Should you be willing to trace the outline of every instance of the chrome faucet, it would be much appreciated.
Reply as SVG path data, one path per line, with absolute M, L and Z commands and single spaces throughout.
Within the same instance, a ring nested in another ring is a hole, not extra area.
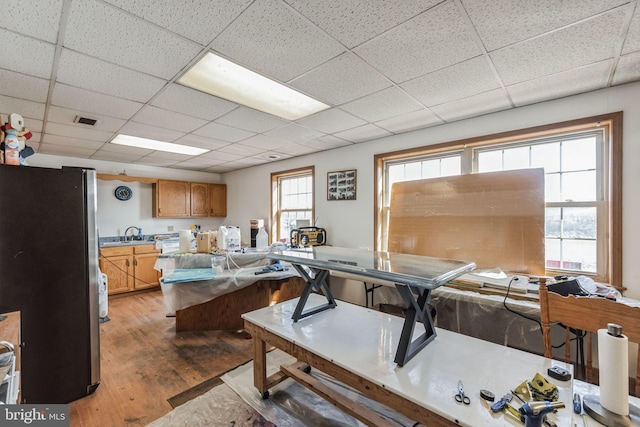
M 130 241 L 134 240 L 134 235 L 132 235 L 130 239 L 126 237 L 129 230 L 134 229 L 135 229 L 137 233 L 139 230 L 139 228 L 135 226 L 129 226 L 125 231 L 124 236 L 124 240 L 126 241 Z

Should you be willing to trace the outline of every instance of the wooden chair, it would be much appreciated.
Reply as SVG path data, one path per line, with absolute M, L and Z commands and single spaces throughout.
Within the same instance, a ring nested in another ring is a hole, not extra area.
M 539 290 L 541 321 L 544 345 L 544 356 L 552 359 L 551 324 L 558 322 L 565 326 L 566 331 L 565 342 L 565 362 L 571 363 L 570 328 L 586 332 L 587 337 L 586 360 L 586 382 L 595 383 L 594 373 L 592 367 L 592 335 L 597 333 L 598 329 L 607 329 L 607 323 L 614 323 L 622 326 L 623 334 L 627 336 L 630 342 L 640 343 L 640 307 L 634 307 L 621 303 L 598 297 L 570 296 L 565 297 L 547 290 L 545 280 L 541 280 Z M 640 396 L 640 369 L 637 370 L 635 381 L 635 396 Z M 640 368 L 640 352 L 638 352 L 638 367 Z

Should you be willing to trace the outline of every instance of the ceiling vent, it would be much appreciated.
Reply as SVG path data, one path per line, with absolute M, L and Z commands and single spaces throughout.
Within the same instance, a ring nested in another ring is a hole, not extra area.
M 96 119 L 85 117 L 80 116 L 76 116 L 74 119 L 74 123 L 77 123 L 89 126 L 94 126 L 98 125 L 99 121 Z

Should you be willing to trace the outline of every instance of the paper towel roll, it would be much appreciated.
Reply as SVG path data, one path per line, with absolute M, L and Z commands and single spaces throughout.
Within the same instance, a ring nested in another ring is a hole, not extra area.
M 615 336 L 608 333 L 608 329 L 599 329 L 598 334 L 599 381 L 600 385 L 600 402 L 603 407 L 610 411 L 620 415 L 627 416 L 629 412 L 628 361 L 628 338 L 624 335 Z
M 192 234 L 190 230 L 180 230 L 179 233 L 179 251 L 182 252 L 190 252 L 190 243 Z

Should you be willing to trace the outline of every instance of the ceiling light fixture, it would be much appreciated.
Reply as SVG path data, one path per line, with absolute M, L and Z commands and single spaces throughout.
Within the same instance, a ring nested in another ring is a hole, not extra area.
M 176 81 L 181 84 L 237 103 L 261 111 L 289 120 L 295 120 L 329 108 L 329 106 L 273 80 L 247 69 L 228 60 L 209 52 L 181 77 Z
M 148 149 L 153 150 L 196 156 L 207 152 L 211 150 L 201 148 L 166 142 L 143 138 L 122 134 L 118 134 L 110 143 L 115 144 Z

